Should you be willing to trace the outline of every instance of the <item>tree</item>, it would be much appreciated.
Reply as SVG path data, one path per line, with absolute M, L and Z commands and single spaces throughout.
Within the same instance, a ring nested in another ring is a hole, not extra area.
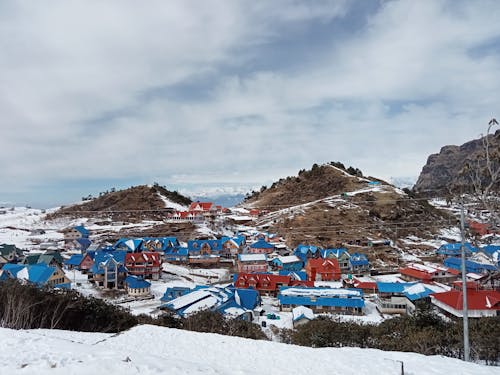
M 468 175 L 471 181 L 473 190 L 474 198 L 478 200 L 485 209 L 489 211 L 493 224 L 500 225 L 500 214 L 499 216 L 500 200 L 500 132 L 492 133 L 492 127 L 500 125 L 494 117 L 489 121 L 486 135 L 482 137 L 482 152 L 473 160 L 467 162 L 464 168 L 464 172 Z

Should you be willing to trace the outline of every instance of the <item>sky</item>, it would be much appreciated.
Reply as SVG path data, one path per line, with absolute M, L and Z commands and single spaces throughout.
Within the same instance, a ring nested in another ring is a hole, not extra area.
M 496 1 L 425 0 L 417 1 L 311 1 L 289 0 L 258 1 L 233 0 L 179 1 L 85 0 L 21 1 L 0 0 L 0 202 L 48 207 L 80 200 L 84 196 L 106 190 L 156 182 L 189 195 L 213 190 L 220 192 L 244 192 L 310 167 L 314 163 L 340 161 L 378 178 L 417 177 L 430 154 L 438 152 L 445 144 L 461 144 L 486 132 L 488 121 L 500 113 L 500 4 Z

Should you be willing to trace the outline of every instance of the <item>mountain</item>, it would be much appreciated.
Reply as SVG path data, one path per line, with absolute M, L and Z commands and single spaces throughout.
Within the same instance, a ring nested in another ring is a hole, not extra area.
M 48 219 L 64 216 L 72 216 L 76 217 L 87 216 L 99 216 L 99 214 L 104 214 L 110 216 L 114 219 L 129 219 L 132 217 L 140 217 L 141 219 L 156 218 L 159 213 L 164 215 L 165 209 L 185 210 L 191 202 L 190 199 L 176 192 L 172 192 L 159 185 L 156 184 L 151 186 L 147 185 L 141 185 L 122 190 L 101 193 L 99 197 L 93 198 L 89 197 L 81 203 L 61 208 L 49 216 Z
M 411 235 L 423 238 L 433 238 L 442 227 L 454 223 L 448 214 L 429 205 L 426 200 L 414 199 L 410 191 L 405 192 L 381 180 L 371 177 L 363 177 L 360 170 L 352 168 L 345 168 L 340 162 L 321 165 L 314 165 L 311 170 L 301 170 L 297 176 L 281 179 L 268 188 L 264 186 L 259 192 L 255 192 L 241 205 L 245 208 L 257 208 L 267 212 L 258 220 L 258 225 L 284 236 L 289 246 L 293 247 L 300 243 L 325 246 L 367 246 L 376 242 L 386 243 L 404 238 Z M 397 253 L 386 250 L 383 254 L 373 253 L 374 258 L 378 258 L 385 262 L 396 261 Z M 396 244 L 402 248 L 407 247 L 403 241 Z
M 423 168 L 413 190 L 420 193 L 432 193 L 439 194 L 448 193 L 456 191 L 469 191 L 471 186 L 470 175 L 464 172 L 464 168 L 468 163 L 477 166 L 477 160 L 484 161 L 485 157 L 484 142 L 485 138 L 484 137 L 467 142 L 460 146 L 453 145 L 449 145 L 442 147 L 439 153 L 430 155 L 425 166 Z M 500 162 L 500 129 L 496 133 L 488 135 L 491 146 L 489 150 L 495 153 L 497 162 Z M 484 162 L 481 166 L 484 167 Z

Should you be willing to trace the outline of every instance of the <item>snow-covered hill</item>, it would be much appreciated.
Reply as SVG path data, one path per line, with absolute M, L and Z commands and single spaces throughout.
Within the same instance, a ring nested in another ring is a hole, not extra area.
M 315 349 L 263 341 L 257 341 L 225 336 L 184 331 L 151 326 L 138 326 L 125 333 L 115 335 L 96 333 L 85 333 L 51 330 L 20 330 L 0 329 L 0 374 L 60 374 L 69 375 L 86 374 L 245 374 L 340 374 L 345 375 L 400 374 L 400 361 L 404 362 L 405 374 L 421 375 L 443 374 L 484 375 L 500 374 L 500 368 L 482 366 L 444 357 L 434 356 L 428 357 L 414 353 L 386 352 L 370 349 L 348 348 L 327 348 Z

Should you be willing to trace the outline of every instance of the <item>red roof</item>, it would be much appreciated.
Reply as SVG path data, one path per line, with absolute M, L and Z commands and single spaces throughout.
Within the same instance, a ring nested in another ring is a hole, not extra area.
M 312 258 L 308 260 L 306 265 L 306 269 L 310 269 L 314 268 L 316 269 L 318 273 L 329 272 L 340 273 L 340 268 L 338 262 L 338 260 L 334 258 L 330 259 L 316 258 Z
M 399 272 L 403 275 L 411 277 L 419 280 L 426 281 L 431 281 L 432 277 L 432 273 L 410 267 L 406 267 L 399 270 Z
M 149 262 L 149 261 L 153 262 L 153 265 L 158 266 L 160 265 L 160 257 L 158 253 L 156 252 L 142 252 L 138 253 L 127 253 L 125 257 L 125 263 L 127 264 L 140 262 L 139 263 Z
M 468 310 L 500 310 L 500 292 L 492 290 L 467 290 Z M 463 310 L 463 295 L 461 291 L 452 290 L 447 292 L 441 293 L 433 294 L 434 298 L 442 303 L 447 305 L 457 310 Z
M 188 211 L 197 211 L 197 206 L 199 206 L 200 207 L 202 211 L 209 211 L 211 208 L 213 204 L 212 202 L 192 202 L 190 206 L 189 207 Z

